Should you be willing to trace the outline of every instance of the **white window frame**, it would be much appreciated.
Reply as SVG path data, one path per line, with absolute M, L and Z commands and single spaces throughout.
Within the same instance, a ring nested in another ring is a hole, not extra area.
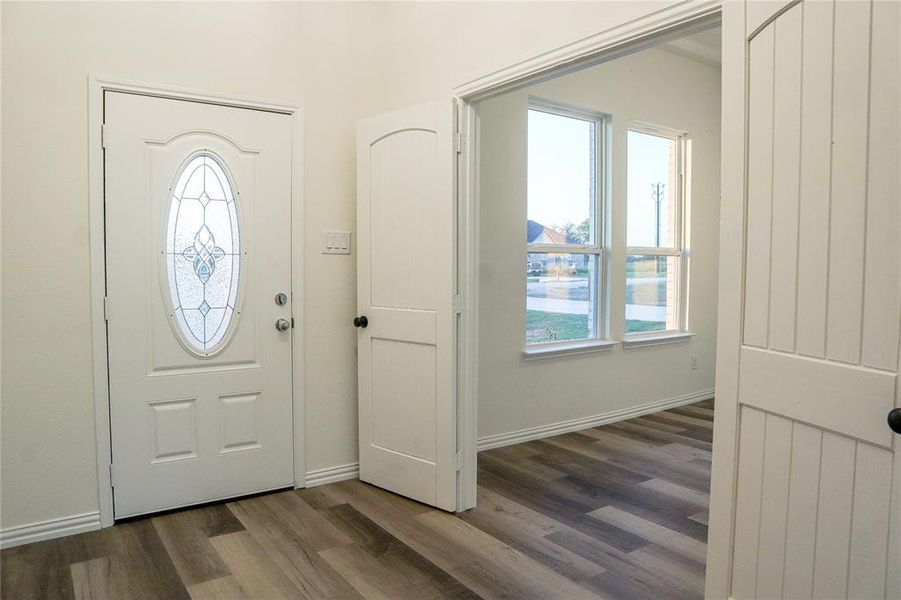
M 609 247 L 610 179 L 610 126 L 611 114 L 535 97 L 529 97 L 527 109 L 595 123 L 595 158 L 594 162 L 595 182 L 594 197 L 589 207 L 590 213 L 589 218 L 594 221 L 594 238 L 590 244 L 531 244 L 526 239 L 526 256 L 539 253 L 554 254 L 573 254 L 592 255 L 596 257 L 597 271 L 593 301 L 594 337 L 578 340 L 564 340 L 529 344 L 526 339 L 526 327 L 523 321 L 524 358 L 529 359 L 564 354 L 579 354 L 589 351 L 609 349 L 614 343 L 609 338 L 609 269 L 610 251 Z M 528 198 L 526 194 L 526 214 L 528 214 Z M 528 156 L 528 138 L 527 134 L 527 152 Z
M 628 132 L 634 132 L 660 137 L 676 142 L 676 167 L 678 171 L 676 175 L 674 242 L 672 247 L 655 247 L 627 246 L 625 260 L 632 256 L 660 256 L 677 258 L 676 288 L 674 312 L 676 316 L 676 327 L 658 331 L 629 333 L 624 330 L 624 343 L 631 342 L 638 346 L 641 340 L 653 341 L 663 338 L 676 338 L 688 333 L 687 323 L 689 256 L 687 240 L 688 232 L 685 216 L 688 212 L 686 204 L 686 150 L 688 134 L 685 132 L 639 122 L 629 122 L 626 132 L 628 145 Z M 628 223 L 628 200 L 624 204 Z M 622 307 L 625 327 L 625 301 Z M 626 186 L 628 186 L 628 163 L 626 169 L 627 177 Z M 628 226 L 625 240 L 628 244 Z M 623 280 L 624 290 L 627 283 Z M 625 158 L 628 162 L 628 151 Z

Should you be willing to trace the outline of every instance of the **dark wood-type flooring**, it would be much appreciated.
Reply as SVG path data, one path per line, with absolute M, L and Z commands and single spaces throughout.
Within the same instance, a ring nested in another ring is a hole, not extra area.
M 4 550 L 0 555 L 0 593 L 3 599 L 277 599 L 300 598 L 356 599 L 573 598 L 699 598 L 703 595 L 713 404 L 706 402 L 605 426 L 480 453 L 478 508 L 458 515 L 437 511 L 354 480 L 303 490 L 281 492 L 124 522 L 103 530 Z

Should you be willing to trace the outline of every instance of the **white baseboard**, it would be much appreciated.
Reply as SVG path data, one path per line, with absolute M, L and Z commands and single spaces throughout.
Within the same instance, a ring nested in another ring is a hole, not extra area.
M 312 487 L 351 479 L 355 479 L 359 477 L 359 462 L 353 462 L 348 464 L 314 470 L 306 473 L 305 482 L 305 487 Z
M 100 512 L 91 512 L 78 515 L 34 523 L 10 528 L 0 531 L 0 550 L 25 544 L 101 529 Z M 315 470 L 306 473 L 305 487 L 311 487 L 352 479 L 359 478 L 359 464 L 355 462 L 349 464 Z
M 0 548 L 6 548 L 100 529 L 101 525 L 100 515 L 97 511 L 8 528 L 0 531 Z
M 553 436 L 607 424 L 689 404 L 714 397 L 714 390 L 711 388 L 688 394 L 606 413 L 585 417 L 499 434 L 491 435 L 478 439 L 477 446 L 478 451 L 487 450 Z

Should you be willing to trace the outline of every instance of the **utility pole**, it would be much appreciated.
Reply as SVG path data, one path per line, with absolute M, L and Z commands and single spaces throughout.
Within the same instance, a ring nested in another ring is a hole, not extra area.
M 655 203 L 655 241 L 656 247 L 660 247 L 661 205 L 661 203 L 664 198 L 664 192 L 665 184 L 659 182 L 651 185 L 652 193 Z M 660 274 L 660 261 L 658 258 L 655 262 L 655 269 L 658 275 Z
M 651 184 L 652 193 L 655 203 L 655 243 L 658 248 L 660 245 L 660 221 L 661 203 L 664 197 L 664 192 L 665 184 L 661 183 Z

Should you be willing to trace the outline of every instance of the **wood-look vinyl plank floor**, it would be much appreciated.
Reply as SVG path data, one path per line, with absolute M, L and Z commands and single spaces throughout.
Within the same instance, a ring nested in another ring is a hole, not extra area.
M 454 516 L 354 480 L 309 489 L 274 493 L 126 521 L 99 531 L 4 550 L 0 555 L 0 595 L 4 599 L 180 600 L 359 599 L 420 600 L 622 598 L 703 598 L 713 413 L 713 400 L 586 430 L 480 453 L 478 507 Z

